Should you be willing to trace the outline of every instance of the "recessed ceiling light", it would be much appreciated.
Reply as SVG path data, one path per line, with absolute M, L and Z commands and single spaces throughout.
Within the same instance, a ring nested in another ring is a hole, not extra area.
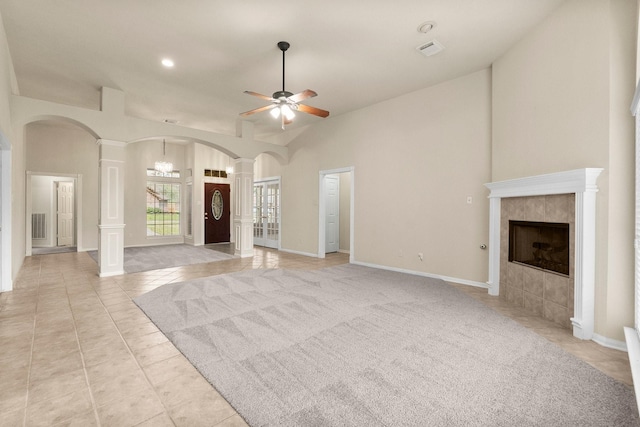
M 427 33 L 432 30 L 436 26 L 436 22 L 432 21 L 426 21 L 418 26 L 417 31 L 423 33 Z
M 163 66 L 167 68 L 171 68 L 175 65 L 173 60 L 168 58 L 163 58 L 161 62 Z

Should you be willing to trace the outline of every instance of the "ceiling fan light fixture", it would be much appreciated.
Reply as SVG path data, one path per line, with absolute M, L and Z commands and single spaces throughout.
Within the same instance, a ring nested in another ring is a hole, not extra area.
M 300 103 L 309 98 L 317 96 L 317 93 L 309 89 L 303 91 L 295 94 L 285 90 L 285 52 L 290 46 L 289 42 L 282 41 L 278 43 L 278 47 L 282 52 L 282 90 L 274 92 L 271 97 L 255 92 L 249 91 L 245 91 L 245 93 L 271 102 L 273 104 L 253 109 L 239 114 L 242 116 L 247 116 L 268 110 L 274 119 L 281 118 L 282 128 L 284 130 L 286 124 L 290 124 L 295 116 L 295 111 L 300 111 L 309 114 L 324 118 L 329 116 L 329 112 L 321 109 Z
M 295 113 L 293 111 L 289 106 L 285 104 L 281 108 L 281 113 L 285 116 L 287 120 L 291 121 L 295 117 Z

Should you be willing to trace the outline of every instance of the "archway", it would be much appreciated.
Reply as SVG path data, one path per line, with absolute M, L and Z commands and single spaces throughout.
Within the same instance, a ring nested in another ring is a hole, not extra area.
M 99 236 L 97 227 L 100 196 L 98 168 L 99 153 L 94 133 L 72 121 L 60 120 L 43 120 L 30 123 L 25 127 L 24 137 L 26 178 L 25 195 L 25 256 L 32 255 L 34 246 L 53 248 L 58 246 L 58 231 L 60 211 L 57 206 L 58 202 L 56 182 L 70 182 L 73 187 L 72 218 L 72 245 L 80 252 L 97 248 Z M 33 231 L 40 231 L 35 237 Z

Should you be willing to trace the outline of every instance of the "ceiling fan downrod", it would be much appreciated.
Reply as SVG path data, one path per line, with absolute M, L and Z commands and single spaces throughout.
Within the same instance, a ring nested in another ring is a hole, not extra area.
M 285 41 L 280 41 L 277 45 L 282 52 L 282 90 L 276 92 L 271 96 L 275 99 L 287 98 L 293 94 L 285 90 L 285 53 L 291 45 Z

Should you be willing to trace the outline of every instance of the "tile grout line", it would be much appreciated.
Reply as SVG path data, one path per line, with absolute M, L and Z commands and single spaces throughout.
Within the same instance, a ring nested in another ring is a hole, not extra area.
M 31 373 L 33 358 L 33 353 L 35 341 L 35 337 L 37 321 L 38 305 L 40 290 L 40 282 L 42 270 L 42 262 L 43 261 L 39 260 L 38 277 L 38 283 L 36 293 L 36 300 L 35 307 L 33 315 L 33 330 L 31 344 L 31 348 L 29 358 L 29 364 L 27 374 L 26 389 L 24 405 L 23 427 L 26 427 L 27 417 L 28 411 L 29 393 Z
M 158 399 L 164 409 L 164 411 L 175 427 L 176 425 L 173 419 L 169 414 L 169 410 L 161 398 L 153 384 L 152 384 L 145 371 L 138 361 L 129 345 L 124 337 L 123 337 L 119 327 L 112 317 L 111 313 L 105 304 L 104 304 L 100 295 L 96 290 L 94 285 L 90 285 L 110 319 L 116 329 L 121 340 L 127 349 L 137 367 L 142 374 L 148 386 L 152 389 L 153 393 Z M 131 302 L 133 302 L 131 297 L 122 288 L 117 280 L 114 281 L 120 290 L 125 293 Z M 156 414 L 141 422 L 146 422 L 159 414 Z M 137 306 L 135 307 L 142 312 Z
M 95 401 L 88 376 L 87 368 L 78 333 L 77 328 L 76 316 L 72 307 L 67 286 L 66 281 L 64 274 L 62 274 L 63 280 L 65 284 L 65 291 L 74 326 L 74 332 L 80 355 L 85 381 L 89 394 L 95 419 L 98 427 L 102 426 L 101 424 L 97 410 L 97 405 Z

